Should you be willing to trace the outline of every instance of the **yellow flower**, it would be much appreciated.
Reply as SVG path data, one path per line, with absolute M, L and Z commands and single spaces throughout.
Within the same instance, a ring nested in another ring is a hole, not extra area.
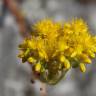
M 52 38 L 57 37 L 59 33 L 57 32 L 59 31 L 61 26 L 60 27 L 60 23 L 53 22 L 53 21 L 49 19 L 45 19 L 41 21 L 36 23 L 33 27 L 34 31 L 35 29 L 38 35 L 39 34 L 41 36 L 45 37 L 46 39 L 46 37 L 50 39 L 50 36 Z
M 89 31 L 87 24 L 81 19 L 73 19 L 73 20 L 69 22 L 65 22 L 64 24 L 58 23 L 60 22 L 55 22 L 49 19 L 45 19 L 35 23 L 32 27 L 33 28 L 33 32 L 30 39 L 28 38 L 25 39 L 22 44 L 19 45 L 19 48 L 21 52 L 19 56 L 22 59 L 22 63 L 23 62 L 33 63 L 33 66 L 35 66 L 35 71 L 39 72 L 41 77 L 39 78 L 42 81 L 41 76 L 46 82 L 52 81 L 54 78 L 56 79 L 60 77 L 58 73 L 66 72 L 64 71 L 69 69 L 79 67 L 82 73 L 86 71 L 86 64 L 88 64 L 92 63 L 92 58 L 95 58 L 96 48 L 96 36 L 92 36 Z M 48 79 L 50 81 L 47 81 Z M 41 62 L 38 62 L 39 61 Z M 56 76 L 58 77 L 55 77 Z M 46 79 L 47 77 L 47 80 Z

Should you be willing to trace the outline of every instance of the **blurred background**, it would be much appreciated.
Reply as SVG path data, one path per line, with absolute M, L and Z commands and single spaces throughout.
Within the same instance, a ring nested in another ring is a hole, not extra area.
M 22 64 L 20 60 L 17 58 L 18 50 L 18 45 L 23 39 L 20 34 L 20 28 L 18 22 L 16 22 L 16 15 L 15 17 L 11 11 L 10 13 L 10 8 L 8 9 L 7 5 L 6 0 L 0 0 L 0 96 L 40 96 L 40 82 L 36 81 L 35 84 L 31 84 L 30 82 L 30 78 L 32 77 L 30 66 L 27 65 L 29 64 Z M 32 23 L 43 18 L 49 17 L 56 21 L 65 21 L 70 20 L 75 17 L 79 17 L 84 19 L 87 22 L 92 33 L 92 34 L 96 34 L 96 0 L 16 0 L 14 1 L 18 2 L 18 7 L 19 9 L 23 14 L 26 19 L 28 24 Z M 66 76 L 61 82 L 54 86 L 51 86 L 47 85 L 47 89 L 48 95 L 46 96 L 96 96 L 96 63 L 95 65 L 96 60 L 93 60 L 93 64 L 87 66 L 87 71 L 86 73 L 82 73 L 78 70 L 72 70 L 68 72 Z

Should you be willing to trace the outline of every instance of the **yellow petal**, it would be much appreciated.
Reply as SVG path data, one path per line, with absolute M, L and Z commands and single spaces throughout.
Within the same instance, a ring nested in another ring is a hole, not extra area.
M 65 62 L 67 63 L 64 63 L 64 65 L 66 69 L 70 69 L 71 66 L 69 62 Z
M 87 58 L 83 60 L 85 61 L 84 62 L 89 64 L 93 62 L 88 58 Z
M 43 50 L 41 51 L 39 51 L 39 56 L 43 59 L 44 57 L 47 61 L 48 59 L 48 57 L 45 51 Z
M 91 59 L 86 55 L 88 54 L 82 54 L 80 57 L 82 61 L 82 62 L 87 63 L 92 63 Z
M 59 46 L 59 51 L 63 51 L 69 47 L 63 43 L 65 42 L 60 41 L 62 42 L 58 42 L 61 44 L 57 46 Z
M 34 47 L 31 45 L 33 45 L 31 41 L 32 40 L 28 41 L 28 47 L 30 48 Z
M 28 47 L 24 54 L 24 56 L 27 56 L 29 54 L 30 50 Z
M 71 55 L 71 57 L 75 57 L 77 53 L 78 52 L 73 52 Z
M 20 58 L 23 58 L 24 57 L 24 53 L 23 52 L 19 52 L 21 53 L 17 56 Z
M 40 50 L 39 52 L 39 56 L 42 58 L 46 57 L 44 55 Z
M 96 48 L 94 48 L 94 52 L 96 53 Z
M 64 63 L 64 67 L 67 69 L 70 69 L 71 66 L 69 60 L 67 60 L 62 54 L 60 57 L 60 62 L 63 62 Z
M 92 57 L 93 58 L 95 58 L 95 56 L 94 52 L 90 51 L 87 51 L 88 55 Z
M 64 67 L 67 69 L 70 69 L 71 66 L 69 60 L 67 60 L 62 54 L 60 57 L 60 61 L 64 63 Z
M 63 62 L 65 61 L 65 58 L 62 54 L 60 57 L 60 61 Z
M 37 61 L 32 57 L 29 57 L 28 60 L 29 63 L 33 63 Z
M 86 70 L 85 64 L 84 63 L 80 63 L 80 68 L 81 72 L 85 72 Z
M 33 37 L 30 41 L 29 39 L 28 41 L 27 45 L 28 43 L 28 48 L 32 49 L 36 49 L 36 45 Z
M 35 67 L 35 71 L 40 72 L 41 66 L 40 62 L 39 64 L 38 62 Z

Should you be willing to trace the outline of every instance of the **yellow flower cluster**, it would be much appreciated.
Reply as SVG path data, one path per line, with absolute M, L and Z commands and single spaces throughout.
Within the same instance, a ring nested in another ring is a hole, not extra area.
M 32 34 L 31 38 L 26 38 L 23 43 L 19 45 L 20 51 L 19 57 L 22 58 L 22 62 L 26 62 L 26 61 L 33 65 L 33 68 L 34 72 L 39 72 L 40 74 L 41 75 L 45 75 L 41 73 L 47 72 L 47 75 L 45 76 L 47 79 L 52 78 L 54 77 L 56 79 L 54 76 L 56 76 L 61 72 L 58 72 L 64 70 L 68 70 L 71 68 L 80 68 L 81 71 L 84 72 L 86 71 L 86 64 L 90 64 L 91 62 L 91 58 L 93 58 L 95 57 L 96 47 L 96 37 L 91 35 L 89 32 L 89 30 L 86 23 L 81 19 L 75 19 L 70 22 L 66 22 L 63 24 L 62 24 L 59 22 L 53 22 L 53 21 L 49 19 L 45 19 L 43 20 L 38 22 L 32 26 L 32 28 L 34 31 Z

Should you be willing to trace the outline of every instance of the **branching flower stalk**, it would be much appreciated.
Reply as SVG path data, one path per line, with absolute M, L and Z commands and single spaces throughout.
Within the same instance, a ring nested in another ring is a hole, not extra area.
M 92 62 L 92 58 L 95 58 L 96 46 L 96 36 L 92 36 L 90 33 L 86 23 L 81 19 L 73 19 L 72 21 L 68 22 L 66 22 L 63 24 L 59 22 L 55 22 L 49 19 L 45 19 L 35 23 L 32 27 L 33 30 L 31 34 L 31 38 L 25 38 L 25 39 L 22 44 L 19 45 L 19 48 L 20 52 L 19 56 L 22 60 L 23 63 L 27 62 L 32 66 L 32 70 L 36 78 L 37 78 L 42 82 L 53 85 L 58 83 L 65 75 L 71 68 L 78 68 L 82 71 L 80 72 L 85 72 L 87 64 L 91 64 Z

